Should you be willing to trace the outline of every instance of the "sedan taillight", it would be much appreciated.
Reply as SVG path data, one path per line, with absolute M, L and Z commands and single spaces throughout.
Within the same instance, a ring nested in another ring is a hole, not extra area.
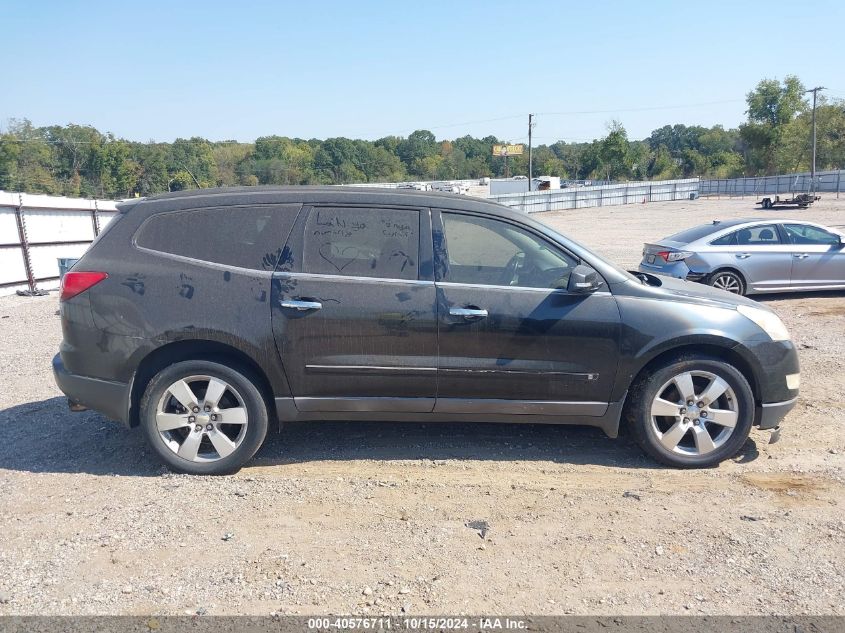
M 60 301 L 65 301 L 87 290 L 108 277 L 108 274 L 104 272 L 67 272 L 62 279 Z
M 661 251 L 656 254 L 665 260 L 663 261 L 670 262 L 674 262 L 683 260 L 693 255 L 693 252 L 681 251 Z

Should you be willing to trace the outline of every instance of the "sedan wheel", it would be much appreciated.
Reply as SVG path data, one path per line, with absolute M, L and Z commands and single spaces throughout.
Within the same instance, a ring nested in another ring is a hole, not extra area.
M 725 271 L 716 273 L 711 277 L 709 282 L 711 286 L 735 294 L 744 295 L 745 291 L 745 285 L 743 280 L 738 274 L 731 272 Z

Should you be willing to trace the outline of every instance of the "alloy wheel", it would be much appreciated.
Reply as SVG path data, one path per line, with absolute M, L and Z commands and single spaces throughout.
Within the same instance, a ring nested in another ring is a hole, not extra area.
M 735 392 L 723 378 L 709 371 L 688 371 L 676 375 L 659 389 L 652 403 L 650 413 L 651 427 L 661 445 L 668 451 L 687 456 L 699 456 L 713 452 L 726 443 L 733 433 L 739 419 L 739 408 Z
M 723 274 L 713 278 L 712 286 L 719 289 L 736 294 L 740 294 L 741 288 L 739 281 L 732 275 Z
M 194 375 L 174 382 L 164 393 L 158 403 L 155 416 L 156 428 L 163 442 L 178 456 L 193 462 L 213 462 L 231 455 L 241 444 L 245 437 L 248 424 L 248 413 L 242 397 L 232 385 L 222 379 L 205 375 Z

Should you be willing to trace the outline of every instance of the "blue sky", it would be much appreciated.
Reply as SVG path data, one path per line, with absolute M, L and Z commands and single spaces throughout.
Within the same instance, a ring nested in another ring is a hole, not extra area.
M 744 118 L 744 96 L 762 78 L 797 74 L 807 86 L 825 85 L 833 96 L 845 97 L 844 42 L 845 1 L 760 1 L 522 2 L 332 2 L 231 2 L 97 2 L 0 0 L 4 56 L 0 101 L 0 126 L 10 118 L 30 118 L 36 125 L 84 123 L 132 140 L 168 140 L 196 135 L 215 140 L 251 140 L 269 133 L 303 138 L 341 136 L 370 139 L 427 128 L 439 138 L 493 134 L 505 140 L 524 141 L 528 112 L 537 112 L 536 143 L 603 137 L 609 120 L 619 119 L 635 139 L 666 123 L 737 126 Z

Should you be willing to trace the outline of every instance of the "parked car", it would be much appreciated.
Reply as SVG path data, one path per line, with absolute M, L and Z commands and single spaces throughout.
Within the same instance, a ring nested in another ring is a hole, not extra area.
M 786 329 L 774 312 L 747 299 L 684 281 L 630 274 L 524 214 L 487 201 L 454 195 L 383 189 L 320 187 L 265 188 L 251 187 L 173 193 L 119 204 L 117 216 L 64 279 L 60 301 L 63 339 L 53 365 L 56 380 L 74 410 L 92 408 L 131 427 L 140 426 L 154 451 L 174 471 L 214 475 L 237 470 L 259 450 L 270 425 L 289 421 L 337 420 L 527 422 L 593 425 L 615 438 L 623 420 L 644 450 L 662 463 L 683 467 L 707 467 L 738 453 L 753 425 L 772 430 L 797 401 L 800 375 L 797 354 Z
M 639 266 L 640 271 L 705 283 L 728 292 L 742 295 L 759 293 L 845 289 L 845 233 L 822 225 L 799 220 L 735 219 L 697 226 L 644 246 L 643 258 Z

